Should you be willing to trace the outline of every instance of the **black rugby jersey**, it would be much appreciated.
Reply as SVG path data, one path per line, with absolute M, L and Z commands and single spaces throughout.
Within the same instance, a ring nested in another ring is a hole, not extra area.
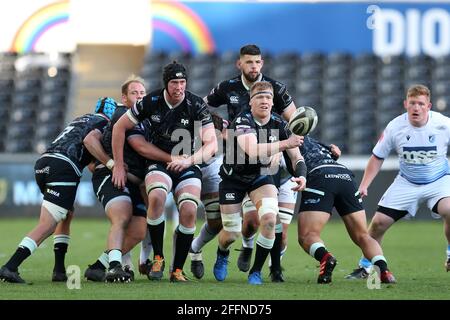
M 238 115 L 234 121 L 230 125 L 229 129 L 234 130 L 233 139 L 233 144 L 228 143 L 226 148 L 233 148 L 233 150 L 227 149 L 224 155 L 223 165 L 221 167 L 220 174 L 223 176 L 228 176 L 241 181 L 250 181 L 261 175 L 261 168 L 268 165 L 262 163 L 258 158 L 257 163 L 249 163 L 249 157 L 239 146 L 237 140 L 238 136 L 249 133 L 256 133 L 258 143 L 270 143 L 287 139 L 292 134 L 288 127 L 288 123 L 277 114 L 272 113 L 269 122 L 262 126 L 257 123 L 250 111 L 244 111 Z M 245 163 L 243 160 L 245 157 Z
M 150 129 L 150 124 L 147 119 L 131 129 L 126 131 L 125 136 L 124 150 L 123 154 L 124 160 L 128 167 L 128 171 L 143 180 L 145 172 L 147 159 L 134 150 L 128 143 L 127 139 L 134 135 L 142 135 L 148 141 L 150 141 L 151 130 Z M 113 159 L 112 146 L 112 130 L 114 125 L 128 109 L 124 106 L 119 106 L 114 113 L 110 124 L 105 129 L 102 140 L 102 145 L 106 153 Z
M 86 114 L 76 118 L 71 122 L 66 127 L 53 141 L 44 154 L 59 154 L 66 157 L 79 169 L 80 173 L 84 168 L 87 165 L 92 161 L 93 157 L 84 146 L 83 141 L 87 134 L 92 130 L 97 129 L 103 132 L 105 127 L 109 123 L 108 119 L 98 114 Z
M 330 147 L 323 144 L 308 135 L 304 136 L 304 137 L 304 142 L 302 146 L 300 146 L 300 151 L 304 158 L 307 168 L 308 175 L 315 168 L 319 166 L 326 165 L 330 165 L 342 167 L 344 166 L 340 164 L 333 158 Z
M 212 123 L 212 117 L 203 99 L 185 90 L 185 97 L 181 104 L 174 108 L 169 108 L 164 98 L 164 90 L 160 89 L 152 92 L 147 95 L 128 111 L 128 115 L 135 120 L 136 123 L 148 119 L 151 125 L 152 135 L 151 142 L 162 150 L 171 154 L 174 147 L 180 143 L 190 149 L 190 156 L 194 151 L 194 143 L 196 136 L 201 128 L 206 125 Z M 181 147 L 178 154 L 186 153 L 187 149 L 181 150 Z M 190 141 L 184 141 L 184 137 L 190 138 Z
M 249 91 L 244 85 L 241 74 L 238 76 L 220 83 L 214 88 L 210 92 L 207 97 L 207 102 L 210 107 L 218 107 L 222 105 L 227 105 L 228 115 L 228 120 L 231 121 L 240 113 L 249 109 L 249 99 L 250 101 Z M 273 97 L 274 104 L 272 111 L 281 115 L 288 106 L 292 103 L 293 99 L 287 90 L 286 85 L 263 75 L 261 81 L 266 81 L 272 84 L 274 91 L 274 99 Z

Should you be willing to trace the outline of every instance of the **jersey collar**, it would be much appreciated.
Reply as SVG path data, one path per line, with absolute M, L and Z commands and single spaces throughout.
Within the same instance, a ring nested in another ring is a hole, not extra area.
M 250 91 L 250 87 L 247 86 L 245 78 L 242 73 L 241 75 L 241 80 L 244 87 L 247 91 Z M 260 74 L 256 80 L 255 82 L 257 82 L 261 81 L 263 76 L 261 72 Z

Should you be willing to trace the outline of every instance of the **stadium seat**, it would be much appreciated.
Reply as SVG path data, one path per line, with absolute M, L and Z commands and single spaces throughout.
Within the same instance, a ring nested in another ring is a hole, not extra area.
M 15 139 L 27 137 L 32 137 L 34 134 L 34 125 L 31 123 L 19 123 L 15 124 L 9 125 L 7 133 L 7 139 Z
M 347 95 L 349 87 L 348 81 L 344 79 L 325 79 L 323 82 L 323 94 L 328 95 Z
M 378 75 L 380 79 L 384 80 L 388 80 L 399 79 L 399 80 L 403 79 L 404 70 L 402 65 L 392 64 L 388 64 L 386 65 L 382 65 L 379 71 Z
M 13 123 L 34 123 L 36 116 L 36 109 L 33 107 L 20 107 L 22 108 L 17 108 L 11 111 L 10 122 Z
M 297 73 L 297 79 L 322 79 L 323 70 L 323 66 L 321 64 L 317 64 L 305 65 L 302 64 L 299 69 Z
M 64 108 L 51 108 L 49 109 L 41 109 L 38 111 L 37 118 L 37 123 L 39 124 L 43 124 L 47 125 L 50 123 L 63 123 L 64 119 L 65 112 Z
M 296 89 L 297 95 L 318 95 L 321 93 L 322 89 L 322 81 L 318 79 L 310 79 L 306 78 L 304 79 L 300 79 L 300 80 L 296 82 Z
M 367 79 L 352 79 L 350 82 L 350 91 L 352 95 L 352 96 L 365 95 L 372 95 L 377 93 L 377 81 L 370 78 Z
M 14 87 L 14 80 L 12 79 L 2 79 L 4 78 L 0 79 L 0 92 L 3 93 L 10 93 L 13 91 Z
M 350 68 L 348 64 L 340 63 L 339 64 L 335 64 L 329 65 L 324 69 L 324 77 L 328 79 L 343 79 L 347 78 L 350 72 Z
M 36 129 L 35 136 L 37 139 L 46 140 L 51 140 L 55 139 L 60 132 L 61 130 L 61 125 L 56 123 L 47 123 L 49 124 L 39 126 L 39 124 Z
M 450 79 L 450 63 L 449 65 L 437 66 L 433 69 L 432 75 L 432 79 L 435 81 L 447 80 L 448 82 Z
M 42 95 L 40 103 L 41 107 L 45 108 L 49 108 L 53 107 L 57 108 L 61 108 L 66 106 L 66 95 L 63 93 L 56 93 L 56 92 L 50 95 Z
M 29 79 L 24 78 L 20 79 L 15 80 L 15 92 L 19 94 L 23 92 L 28 92 L 32 91 L 33 92 L 40 91 L 41 87 L 41 80 L 39 79 Z
M 404 90 L 404 85 L 403 81 L 394 79 L 390 80 L 385 79 L 383 80 L 378 81 L 378 91 L 380 96 L 393 95 L 398 94 L 402 94 L 403 96 Z
M 350 112 L 357 112 L 360 110 L 365 110 L 369 109 L 372 110 L 376 110 L 377 106 L 377 100 L 376 91 L 371 94 L 370 93 L 369 91 L 367 95 L 356 95 L 351 97 L 350 100 Z
M 352 68 L 351 75 L 352 79 L 360 80 L 361 79 L 367 80 L 376 79 L 378 73 L 378 69 L 376 65 L 374 64 L 368 64 L 366 65 L 359 65 Z
M 63 78 L 55 77 L 53 78 L 47 78 L 42 81 L 42 89 L 43 93 L 50 93 L 54 91 L 68 91 L 69 89 L 69 80 Z
M 323 53 L 317 52 L 306 52 L 300 55 L 300 62 L 301 66 L 310 65 L 322 65 L 325 58 L 325 56 Z
M 26 138 L 22 138 L 20 139 L 16 139 L 6 140 L 4 144 L 4 148 L 5 152 L 14 153 L 25 153 L 33 151 L 32 145 L 32 141 L 30 139 Z

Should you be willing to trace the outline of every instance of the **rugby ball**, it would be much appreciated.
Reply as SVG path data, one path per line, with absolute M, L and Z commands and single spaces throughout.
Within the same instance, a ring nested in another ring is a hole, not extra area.
M 304 136 L 313 131 L 317 125 L 318 121 L 318 117 L 316 111 L 312 107 L 306 106 L 300 106 L 294 113 L 291 117 L 289 123 L 289 128 L 293 133 L 297 135 Z

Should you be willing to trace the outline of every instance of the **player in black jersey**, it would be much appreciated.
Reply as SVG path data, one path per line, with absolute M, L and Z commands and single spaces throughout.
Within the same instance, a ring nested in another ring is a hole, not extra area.
M 221 82 L 204 98 L 208 105 L 214 108 L 226 105 L 228 112 L 228 121 L 235 120 L 236 115 L 245 110 L 249 110 L 249 103 L 250 97 L 249 92 L 251 85 L 258 81 L 266 81 L 271 83 L 274 89 L 273 106 L 272 111 L 277 113 L 288 121 L 297 108 L 285 84 L 270 78 L 261 73 L 264 63 L 260 48 L 253 44 L 243 46 L 240 50 L 240 54 L 237 65 L 242 74 Z M 287 250 L 287 230 L 292 218 L 295 205 L 295 193 L 290 189 L 295 185 L 288 179 L 281 185 L 278 199 L 280 210 L 279 214 L 280 222 L 277 222 L 276 233 L 276 240 L 273 250 L 272 257 L 271 276 L 273 281 L 282 282 L 283 278 L 279 258 L 275 255 L 275 251 L 281 251 L 281 256 Z M 243 203 L 242 210 L 244 218 L 242 231 L 243 235 L 241 252 L 237 261 L 238 267 L 241 271 L 247 272 L 250 267 L 255 235 L 259 225 L 259 221 L 256 208 L 251 201 L 246 198 Z M 199 263 L 199 252 L 206 243 L 214 238 L 221 226 L 207 216 L 207 221 L 202 227 L 199 235 L 193 242 L 191 250 L 191 268 L 194 272 Z
M 72 214 L 77 189 L 84 167 L 91 163 L 92 157 L 83 145 L 84 138 L 91 131 L 97 129 L 102 131 L 109 121 L 116 107 L 115 101 L 109 99 L 106 103 L 96 104 L 95 114 L 86 114 L 75 119 L 58 135 L 44 153 L 37 161 L 35 165 L 35 179 L 44 197 L 41 208 L 39 224 L 21 241 L 17 250 L 9 260 L 0 270 L 0 279 L 8 282 L 19 283 L 26 283 L 19 275 L 18 268 L 23 261 L 32 254 L 39 245 L 55 231 L 57 224 Z M 67 278 L 65 274 L 65 269 L 54 270 L 60 274 L 57 280 L 62 281 Z M 64 261 L 61 268 L 64 268 Z
M 388 283 L 394 283 L 395 279 L 389 270 L 381 248 L 378 242 L 369 235 L 367 227 L 366 216 L 358 189 L 354 181 L 354 174 L 343 165 L 337 162 L 342 151 L 335 145 L 326 146 L 306 135 L 303 144 L 300 148 L 307 166 L 307 181 L 306 188 L 302 193 L 301 203 L 298 218 L 298 240 L 301 247 L 314 258 L 320 262 L 320 270 L 317 283 L 330 283 L 332 279 L 332 272 L 337 262 L 335 258 L 325 247 L 323 241 L 320 237 L 321 232 L 331 215 L 334 206 L 342 218 L 349 234 L 354 243 L 360 247 L 365 257 L 372 259 L 373 263 L 381 270 L 381 282 Z
M 114 236 L 114 241 L 120 243 L 119 237 L 123 236 L 123 244 L 117 249 L 122 251 L 121 260 L 118 260 L 118 252 L 109 250 L 103 252 L 95 263 L 89 266 L 85 273 L 86 279 L 94 281 L 104 281 L 106 276 L 106 268 L 117 269 L 118 278 L 114 276 L 114 272 L 108 276 L 110 282 L 122 278 L 120 269 L 110 265 L 109 253 L 113 254 L 113 260 L 121 262 L 125 271 L 129 273 L 130 279 L 134 281 L 134 270 L 129 250 L 142 240 L 146 232 L 146 208 L 140 187 L 145 175 L 146 159 L 134 150 L 145 153 L 148 148 L 156 148 L 148 142 L 150 134 L 149 127 L 143 123 L 126 132 L 127 140 L 125 147 L 126 162 L 130 179 L 128 188 L 124 190 L 116 189 L 111 182 L 111 171 L 114 165 L 111 143 L 112 135 L 112 126 L 122 114 L 136 102 L 144 97 L 146 92 L 144 82 L 142 78 L 131 75 L 122 86 L 121 100 L 123 105 L 118 107 L 110 123 L 103 134 L 96 130 L 90 132 L 84 141 L 86 147 L 97 160 L 96 167 L 93 176 L 94 191 L 104 206 L 108 208 L 107 214 L 114 225 L 121 221 L 116 221 L 123 214 L 128 213 L 132 216 L 128 221 L 125 234 L 121 236 L 121 229 L 119 224 L 119 233 Z M 127 207 L 127 210 L 117 210 L 118 202 Z M 128 212 L 128 207 L 131 202 L 132 210 Z M 111 230 L 116 229 L 112 226 Z
M 149 275 L 150 279 L 157 280 L 162 278 L 165 264 L 163 251 L 164 219 L 163 211 L 167 193 L 173 190 L 180 215 L 180 223 L 175 232 L 173 269 L 170 277 L 171 281 L 187 281 L 182 271 L 195 230 L 195 225 L 197 208 L 200 201 L 201 183 L 201 173 L 198 165 L 208 161 L 217 150 L 217 141 L 210 114 L 204 101 L 199 97 L 186 90 L 187 77 L 186 70 L 183 65 L 174 62 L 165 66 L 163 72 L 164 89 L 154 91 L 147 95 L 127 112 L 117 123 L 114 127 L 112 144 L 115 163 L 113 171 L 113 183 L 120 188 L 124 187 L 126 179 L 123 157 L 124 134 L 127 129 L 131 129 L 134 125 L 146 119 L 150 121 L 152 129 L 152 143 L 163 151 L 172 155 L 173 159 L 170 163 L 162 161 L 150 161 L 145 180 L 148 197 L 148 207 L 147 216 L 154 253 L 154 258 L 151 271 Z M 194 142 L 199 137 L 202 145 L 195 149 Z
M 273 172 L 267 171 L 267 158 L 284 151 L 288 153 L 292 167 L 295 167 L 295 178 L 291 178 L 296 184 L 294 191 L 304 190 L 306 182 L 306 167 L 298 147 L 302 142 L 302 137 L 292 134 L 282 118 L 271 111 L 273 104 L 273 88 L 271 84 L 265 81 L 256 83 L 251 87 L 250 111 L 242 111 L 231 124 L 228 134 L 227 149 L 225 153 L 224 162 L 220 169 L 220 174 L 222 181 L 219 186 L 220 194 L 220 205 L 223 228 L 219 234 L 219 246 L 217 252 L 217 257 L 214 267 L 214 276 L 219 281 L 226 280 L 229 248 L 241 233 L 242 228 L 240 211 L 242 201 L 247 193 L 257 208 L 260 222 L 260 233 L 257 240 L 257 246 L 255 260 L 250 272 L 248 280 L 250 284 L 262 284 L 261 270 L 267 256 L 275 241 L 275 224 L 278 211 L 277 189 L 275 185 Z

